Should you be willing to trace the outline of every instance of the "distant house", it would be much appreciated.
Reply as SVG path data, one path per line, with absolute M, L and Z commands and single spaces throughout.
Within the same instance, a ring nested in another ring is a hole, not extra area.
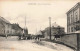
M 41 30 L 37 32 L 37 35 L 42 35 L 42 31 Z
M 44 36 L 46 39 L 50 39 L 49 38 L 50 31 L 49 33 L 50 30 L 48 26 L 47 28 L 45 28 L 44 32 Z
M 12 31 L 13 35 L 22 35 L 23 33 L 23 29 L 18 25 L 20 24 L 15 24 L 17 23 L 13 24 L 12 25 Z
M 54 24 L 51 29 L 51 34 L 54 35 L 58 35 L 65 34 L 64 27 L 58 26 L 54 27 Z
M 55 35 L 58 35 L 65 34 L 64 27 L 62 27 L 58 25 L 55 23 L 54 23 L 51 28 L 51 38 L 54 39 Z M 48 39 L 50 38 L 50 27 L 46 27 L 48 28 L 45 28 L 44 33 L 44 37 Z
M 43 31 L 41 30 L 37 32 L 36 35 L 42 38 L 43 37 L 44 37 Z

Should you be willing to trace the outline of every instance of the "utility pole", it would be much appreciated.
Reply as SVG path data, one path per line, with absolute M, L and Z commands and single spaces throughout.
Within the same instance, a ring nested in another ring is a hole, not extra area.
M 25 18 L 24 23 L 24 28 L 26 31 L 26 15 L 25 17 L 24 20 Z
M 49 17 L 49 26 L 50 32 L 49 30 L 50 36 L 50 41 L 51 39 L 51 17 Z
M 23 34 L 25 34 L 25 32 L 24 32 L 26 28 L 26 15 L 24 18 L 24 25 Z

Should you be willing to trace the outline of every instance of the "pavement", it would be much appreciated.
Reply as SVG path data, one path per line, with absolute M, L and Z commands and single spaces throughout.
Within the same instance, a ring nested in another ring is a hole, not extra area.
M 0 51 L 74 51 L 73 49 L 70 49 L 69 47 L 62 45 L 61 44 L 53 43 L 52 42 L 47 42 L 47 41 L 36 41 L 36 40 L 16 40 L 16 38 L 14 38 L 14 40 L 10 40 L 13 39 L 13 38 L 10 38 L 10 39 L 9 38 L 8 39 L 6 39 L 2 37 L 2 38 L 0 37 Z M 2 39 L 2 40 L 1 40 Z

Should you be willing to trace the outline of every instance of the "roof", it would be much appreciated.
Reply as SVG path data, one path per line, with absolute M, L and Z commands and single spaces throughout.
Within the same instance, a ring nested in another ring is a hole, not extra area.
M 0 24 L 4 26 L 5 27 L 3 22 L 0 21 Z
M 65 28 L 59 25 L 55 23 L 57 22 L 53 23 L 51 28 L 53 29 L 54 27 L 54 29 L 59 28 L 63 29 Z M 49 28 L 51 27 L 46 27 L 44 31 L 51 29 Z
M 6 23 L 10 23 L 9 24 L 11 23 L 5 19 L 4 18 L 0 16 L 0 19 Z
M 78 2 L 75 6 L 70 9 L 66 14 L 67 14 L 79 5 L 80 7 L 80 2 Z
M 57 27 L 60 25 L 56 24 L 56 22 L 52 24 L 52 26 Z
M 42 31 L 40 29 L 40 31 L 35 34 L 39 35 L 42 35 Z
M 18 24 L 12 24 L 12 28 L 16 30 L 20 29 L 23 30 Z
M 56 22 L 52 24 L 52 27 L 57 28 L 64 28 L 60 26 L 61 25 L 56 24 Z

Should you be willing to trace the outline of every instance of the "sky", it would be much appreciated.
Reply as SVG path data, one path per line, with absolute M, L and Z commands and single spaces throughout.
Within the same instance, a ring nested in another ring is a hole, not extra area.
M 66 32 L 67 28 L 67 15 L 66 14 L 70 8 L 71 8 L 80 1 L 78 0 L 8 0 L 4 1 L 6 0 L 2 1 L 0 0 L 0 16 L 2 16 L 3 17 L 11 23 L 18 23 L 23 29 L 25 26 L 25 16 L 26 18 L 26 27 L 27 27 L 30 34 L 34 34 L 40 30 L 43 30 L 47 27 L 49 27 L 49 17 L 51 17 L 51 23 L 53 26 L 53 23 L 57 22 L 55 23 L 65 28 L 66 33 L 67 31 Z

